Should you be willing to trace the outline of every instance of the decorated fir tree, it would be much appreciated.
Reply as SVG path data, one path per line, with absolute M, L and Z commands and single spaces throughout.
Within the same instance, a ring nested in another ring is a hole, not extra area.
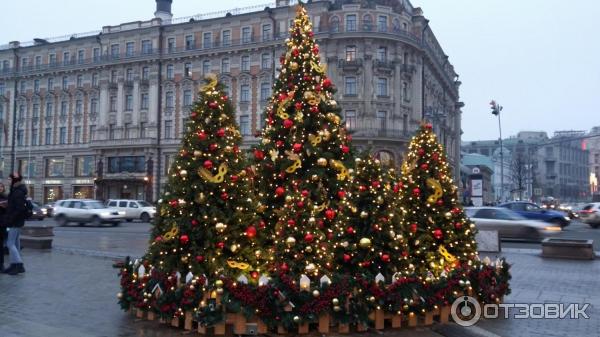
M 400 191 L 400 205 L 402 213 L 402 225 L 405 229 L 411 256 L 418 276 L 431 279 L 449 273 L 453 268 L 462 263 L 471 264 L 477 256 L 474 227 L 465 215 L 457 196 L 457 188 L 452 179 L 452 173 L 447 161 L 445 152 L 432 130 L 431 124 L 424 124 L 411 141 L 405 161 L 402 166 L 402 175 L 397 187 Z
M 382 167 L 380 161 L 367 154 L 357 157 L 351 184 L 348 190 L 348 206 L 339 218 L 344 229 L 335 239 L 340 242 L 335 251 L 336 262 L 340 267 L 340 272 L 349 275 L 363 276 L 369 280 L 374 280 L 379 273 L 388 282 L 407 273 L 410 262 L 400 221 L 397 211 L 396 195 L 392 185 L 393 168 Z
M 213 74 L 201 89 L 199 98 L 192 107 L 187 129 L 182 141 L 182 147 L 170 169 L 168 183 L 158 208 L 160 213 L 154 226 L 149 250 L 144 259 L 150 266 L 160 272 L 201 275 L 213 280 L 222 275 L 234 277 L 244 274 L 257 277 L 263 260 L 262 244 L 260 239 L 261 223 L 255 213 L 256 205 L 251 192 L 240 147 L 241 136 L 236 123 L 232 105 Z
M 266 110 L 266 125 L 260 146 L 253 151 L 257 168 L 259 198 L 262 204 L 260 209 L 267 225 L 272 230 L 271 245 L 279 258 L 272 268 L 282 271 L 289 271 L 293 275 L 306 274 L 310 275 L 329 274 L 339 266 L 333 264 L 336 241 L 332 240 L 340 228 L 336 227 L 340 210 L 344 202 L 352 156 L 349 139 L 341 120 L 336 102 L 333 98 L 334 88 L 332 82 L 327 78 L 324 65 L 320 63 L 319 46 L 315 43 L 311 23 L 304 7 L 298 6 L 297 15 L 290 30 L 290 36 L 286 41 L 287 51 L 281 58 L 281 71 L 274 86 L 274 93 Z

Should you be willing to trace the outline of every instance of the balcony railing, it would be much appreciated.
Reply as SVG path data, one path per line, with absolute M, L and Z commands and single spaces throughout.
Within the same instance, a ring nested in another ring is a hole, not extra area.
M 377 128 L 355 127 L 351 127 L 347 129 L 352 133 L 353 137 L 358 139 L 365 138 L 391 138 L 401 140 L 406 140 L 409 138 L 409 134 L 403 130 L 399 129 L 383 128 Z

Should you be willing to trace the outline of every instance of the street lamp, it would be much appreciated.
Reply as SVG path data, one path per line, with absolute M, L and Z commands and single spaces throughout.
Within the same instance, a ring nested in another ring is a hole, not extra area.
M 499 129 L 500 156 L 500 172 L 501 176 L 500 189 L 500 202 L 504 196 L 504 175 L 503 152 L 502 135 L 501 130 L 501 123 L 500 112 L 502 111 L 503 107 L 498 104 L 494 99 L 490 103 L 491 113 L 498 117 Z

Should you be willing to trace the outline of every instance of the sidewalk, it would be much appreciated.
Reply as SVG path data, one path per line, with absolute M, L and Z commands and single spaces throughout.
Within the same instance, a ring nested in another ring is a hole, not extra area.
M 138 337 L 167 337 L 182 336 L 183 331 L 152 322 L 138 321 L 119 309 L 116 297 L 118 286 L 117 270 L 112 268 L 113 259 L 80 254 L 77 250 L 70 253 L 64 248 L 47 252 L 24 250 L 26 273 L 18 276 L 0 275 L 0 337 Z M 455 325 L 434 327 L 435 332 L 428 329 L 407 329 L 385 332 L 384 336 L 397 337 L 484 336 L 485 330 L 492 332 L 489 336 L 515 337 L 568 336 L 572 337 L 597 336 L 600 329 L 600 292 L 600 261 L 579 261 L 543 259 L 532 253 L 503 253 L 512 265 L 512 294 L 506 298 L 506 303 L 591 303 L 592 307 L 586 311 L 591 319 L 569 320 L 507 320 L 501 319 L 480 321 L 475 327 L 479 334 L 461 328 Z M 377 332 L 361 336 L 382 335 Z

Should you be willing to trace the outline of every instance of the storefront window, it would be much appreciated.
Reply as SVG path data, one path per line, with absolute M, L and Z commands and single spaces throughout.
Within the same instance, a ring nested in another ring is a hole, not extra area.
M 48 203 L 53 202 L 57 200 L 63 199 L 63 191 L 62 186 L 44 186 L 44 203 Z
M 93 199 L 94 197 L 94 190 L 93 186 L 73 186 L 73 194 L 74 198 L 79 199 Z
M 80 157 L 75 157 L 74 162 L 75 176 L 80 177 L 89 177 L 93 175 L 94 171 L 94 156 L 82 156 Z
M 48 158 L 46 159 L 45 170 L 45 176 L 48 177 L 63 177 L 64 175 L 64 158 Z
M 36 177 L 36 173 L 35 160 L 25 159 L 18 159 L 18 172 L 20 172 L 24 178 L 34 178 Z

